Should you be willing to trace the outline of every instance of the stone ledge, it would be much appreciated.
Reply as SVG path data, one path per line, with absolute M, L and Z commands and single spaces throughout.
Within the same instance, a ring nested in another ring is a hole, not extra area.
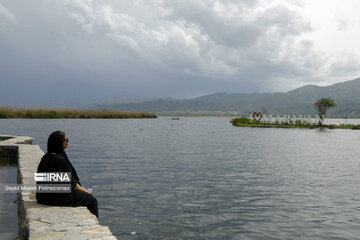
M 107 226 L 101 226 L 95 216 L 85 207 L 62 207 L 41 205 L 36 202 L 35 192 L 28 192 L 22 191 L 18 193 L 18 201 L 19 239 L 30 240 L 52 240 L 50 239 L 58 240 L 72 239 L 81 240 L 116 240 L 116 238 L 111 232 Z M 7 139 L 0 142 L 0 148 L 7 148 L 11 147 L 16 149 L 18 164 L 18 169 L 17 184 L 29 184 L 34 185 L 36 184 L 33 173 L 36 172 L 39 163 L 44 153 L 38 145 L 31 145 L 33 140 L 31 137 L 19 137 L 7 135 L 1 135 L 0 139 Z
M 21 144 L 32 144 L 33 140 L 33 138 L 25 136 L 21 136 L 5 135 L 1 135 L 0 137 L 1 143 L 0 141 L 0 145 L 4 145 Z

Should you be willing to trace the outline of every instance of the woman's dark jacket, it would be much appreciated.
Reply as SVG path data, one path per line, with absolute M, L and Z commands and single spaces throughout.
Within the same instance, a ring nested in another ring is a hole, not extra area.
M 85 193 L 78 190 L 74 190 L 76 184 L 81 185 L 76 171 L 71 163 L 68 158 L 65 152 L 61 154 L 55 154 L 47 153 L 42 157 L 41 161 L 38 166 L 37 171 L 38 173 L 45 172 L 71 172 L 71 193 L 36 193 L 36 198 L 38 203 L 42 204 L 51 205 L 65 205 L 76 206 L 78 202 L 82 199 Z M 42 181 L 37 183 L 43 183 Z

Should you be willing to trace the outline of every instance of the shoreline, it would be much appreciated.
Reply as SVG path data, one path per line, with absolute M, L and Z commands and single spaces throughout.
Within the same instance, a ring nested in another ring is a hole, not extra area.
M 43 109 L 45 108 L 29 109 L 23 108 L 15 109 L 8 107 L 0 107 L 0 119 L 126 119 L 149 118 L 157 118 L 157 115 L 155 113 L 141 112 L 124 112 L 116 110 L 91 110 L 69 109 Z
M 360 130 L 360 125 L 337 125 L 333 124 L 327 125 L 305 125 L 285 124 L 265 124 L 261 123 L 257 124 L 258 123 L 251 124 L 253 123 L 245 124 L 241 123 L 236 124 L 232 123 L 233 125 L 234 126 L 239 127 L 243 127 L 262 128 L 283 128 L 290 129 L 288 128 L 308 129 L 343 129 Z
M 156 112 L 157 117 L 158 116 L 165 117 L 225 117 L 240 118 L 244 116 L 248 117 L 248 114 L 241 115 L 237 114 L 225 113 L 168 113 Z M 330 115 L 326 117 L 329 119 L 339 119 L 343 120 L 360 119 L 360 117 L 348 117 L 346 118 L 342 116 L 332 116 Z
M 323 125 L 301 126 L 292 125 L 272 124 L 264 125 L 266 124 L 234 124 L 234 126 L 239 127 L 244 127 L 263 128 L 293 128 L 312 129 L 353 129 L 350 127 L 336 127 L 328 125 Z
M 260 118 L 256 118 L 256 113 L 254 113 L 253 118 L 249 117 L 250 118 L 244 117 L 230 119 L 230 123 L 234 126 L 241 127 L 247 127 L 270 128 L 294 128 L 313 129 L 317 128 L 322 129 L 347 129 L 360 130 L 360 124 L 343 124 L 335 123 L 325 124 L 325 116 L 319 117 L 321 116 L 316 116 L 315 121 L 310 115 L 305 117 L 299 116 L 298 119 L 295 115 L 291 117 L 290 115 L 285 115 L 281 119 L 278 114 L 274 122 L 272 116 L 268 117 L 265 114 L 264 119 L 266 120 L 260 121 L 263 117 L 261 114 Z

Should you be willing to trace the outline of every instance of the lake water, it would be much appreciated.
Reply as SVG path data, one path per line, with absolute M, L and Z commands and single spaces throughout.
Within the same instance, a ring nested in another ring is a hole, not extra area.
M 48 135 L 55 130 L 62 130 L 66 132 L 70 142 L 67 153 L 77 171 L 83 186 L 93 185 L 94 196 L 98 199 L 99 204 L 100 224 L 109 226 L 112 232 L 120 239 L 357 239 L 360 235 L 360 161 L 360 131 L 348 130 L 237 128 L 229 123 L 230 118 L 201 118 L 185 117 L 176 122 L 167 117 L 155 119 L 111 120 L 22 120 L 6 119 L 0 120 L 0 134 L 28 135 L 35 138 L 34 144 L 38 144 L 45 150 Z
M 17 236 L 18 229 L 17 206 L 16 200 L 17 200 L 17 193 L 5 193 L 2 188 L 0 191 L 0 239 L 3 240 L 9 239 L 14 240 Z M 0 158 L 0 183 L 7 183 L 16 184 L 17 180 L 17 168 L 15 163 L 13 159 L 7 158 Z

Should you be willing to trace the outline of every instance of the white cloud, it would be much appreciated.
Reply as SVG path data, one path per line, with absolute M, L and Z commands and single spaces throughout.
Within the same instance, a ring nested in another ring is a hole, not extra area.
M 132 16 L 122 9 L 115 9 L 111 6 L 96 5 L 91 1 L 66 1 L 72 12 L 71 16 L 92 34 L 105 34 L 123 47 L 127 46 L 135 52 L 134 56 L 139 57 L 143 60 L 157 63 L 195 74 L 220 77 L 225 76 L 244 76 L 251 77 L 251 71 L 258 66 L 269 64 L 274 69 L 267 69 L 267 78 L 276 77 L 282 74 L 289 75 L 296 73 L 286 73 L 286 69 L 280 69 L 283 64 L 291 71 L 306 73 L 311 67 L 317 70 L 318 66 L 311 66 L 309 63 L 318 63 L 312 59 L 317 53 L 303 55 L 299 52 L 295 38 L 311 30 L 309 22 L 301 15 L 302 9 L 297 5 L 284 0 L 273 1 L 267 0 L 243 2 L 233 1 L 196 0 L 162 1 L 135 1 L 133 7 L 140 5 L 152 14 L 151 21 L 146 22 L 136 16 Z
M 6 26 L 6 22 L 15 23 L 17 23 L 17 19 L 13 13 L 8 9 L 6 8 L 0 3 L 0 30 Z

